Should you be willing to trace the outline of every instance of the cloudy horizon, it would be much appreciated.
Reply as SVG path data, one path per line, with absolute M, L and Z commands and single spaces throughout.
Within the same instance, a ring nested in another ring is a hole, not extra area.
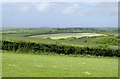
M 10 2 L 6 2 L 2 4 L 2 22 L 3 27 L 27 27 L 25 28 L 34 27 L 44 27 L 42 26 L 51 27 L 118 27 L 118 7 L 117 2 L 38 2 L 40 3 L 32 2 L 25 3 L 23 2 L 14 2 L 8 3 Z

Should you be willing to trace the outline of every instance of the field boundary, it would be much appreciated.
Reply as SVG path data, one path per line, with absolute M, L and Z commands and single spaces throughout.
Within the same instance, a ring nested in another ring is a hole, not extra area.
M 82 47 L 74 46 L 59 44 L 51 44 L 39 43 L 35 42 L 19 41 L 11 41 L 3 40 L 2 43 L 2 49 L 5 50 L 12 51 L 10 50 L 14 51 L 18 51 L 27 52 L 36 53 L 36 52 L 38 53 L 42 51 L 45 52 L 54 52 L 60 54 L 66 54 L 64 55 L 75 54 L 88 55 L 103 56 L 115 56 L 120 57 L 120 52 L 119 54 L 118 49 L 114 50 L 107 47 L 108 46 L 93 47 Z

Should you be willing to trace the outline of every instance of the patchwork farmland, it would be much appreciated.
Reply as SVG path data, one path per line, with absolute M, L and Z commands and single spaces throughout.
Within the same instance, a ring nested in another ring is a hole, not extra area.
M 5 77 L 56 77 L 106 77 L 117 77 L 118 75 L 118 57 L 120 57 L 120 55 L 118 52 L 118 47 L 119 37 L 117 34 L 117 29 L 115 28 L 107 28 L 109 29 L 101 28 L 73 28 L 28 28 L 24 29 L 16 28 L 3 28 L 2 39 L 2 45 L 3 55 L 2 53 L 3 60 L 2 67 L 3 65 L 2 76 Z M 84 31 L 87 29 L 88 33 Z M 29 72 L 32 70 L 34 72 Z M 78 31 L 76 30 L 81 29 Z

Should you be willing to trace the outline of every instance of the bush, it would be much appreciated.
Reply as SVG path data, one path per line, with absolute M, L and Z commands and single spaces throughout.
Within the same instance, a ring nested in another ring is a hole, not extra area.
M 119 40 L 115 37 L 107 36 L 108 37 L 103 37 L 97 38 L 92 41 L 94 43 L 101 44 L 114 45 L 118 45 Z
M 87 42 L 87 40 L 83 41 L 86 42 Z
M 114 50 L 109 48 L 105 46 L 103 47 L 104 46 L 100 47 L 101 46 L 97 47 L 80 47 L 76 46 L 64 45 L 56 43 L 55 44 L 51 44 L 39 43 L 34 42 L 18 41 L 11 41 L 3 40 L 2 43 L 2 49 L 5 50 L 11 51 L 9 50 L 18 51 L 23 51 L 21 52 L 25 51 L 26 53 L 30 51 L 39 52 L 39 51 L 42 52 L 40 51 L 49 52 L 54 52 L 60 54 L 67 54 L 67 55 L 72 54 L 76 54 L 87 55 L 85 54 L 100 56 L 115 56 L 120 57 L 120 53 L 118 53 L 118 50 Z
M 49 37 L 45 38 L 48 39 L 52 39 Z
M 66 39 L 66 40 L 73 41 L 73 40 L 78 38 L 74 37 L 69 37 L 67 38 Z

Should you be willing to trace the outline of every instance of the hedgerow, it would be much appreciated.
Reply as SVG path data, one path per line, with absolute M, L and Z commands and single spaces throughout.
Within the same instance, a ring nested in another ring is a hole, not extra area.
M 35 42 L 19 41 L 14 41 L 6 40 L 2 40 L 2 50 L 5 50 L 12 51 L 10 50 L 15 51 L 21 51 L 21 52 L 23 51 L 27 53 L 27 52 L 32 51 L 35 53 L 36 52 L 42 51 L 47 52 L 55 52 L 55 53 L 68 55 L 71 54 L 78 54 L 85 55 L 89 54 L 89 55 L 104 56 L 115 56 L 120 57 L 120 52 L 119 54 L 118 50 L 114 50 L 107 47 L 106 46 L 102 47 L 84 47 L 74 46 L 68 45 L 56 44 L 58 43 L 54 44 L 40 43 Z

